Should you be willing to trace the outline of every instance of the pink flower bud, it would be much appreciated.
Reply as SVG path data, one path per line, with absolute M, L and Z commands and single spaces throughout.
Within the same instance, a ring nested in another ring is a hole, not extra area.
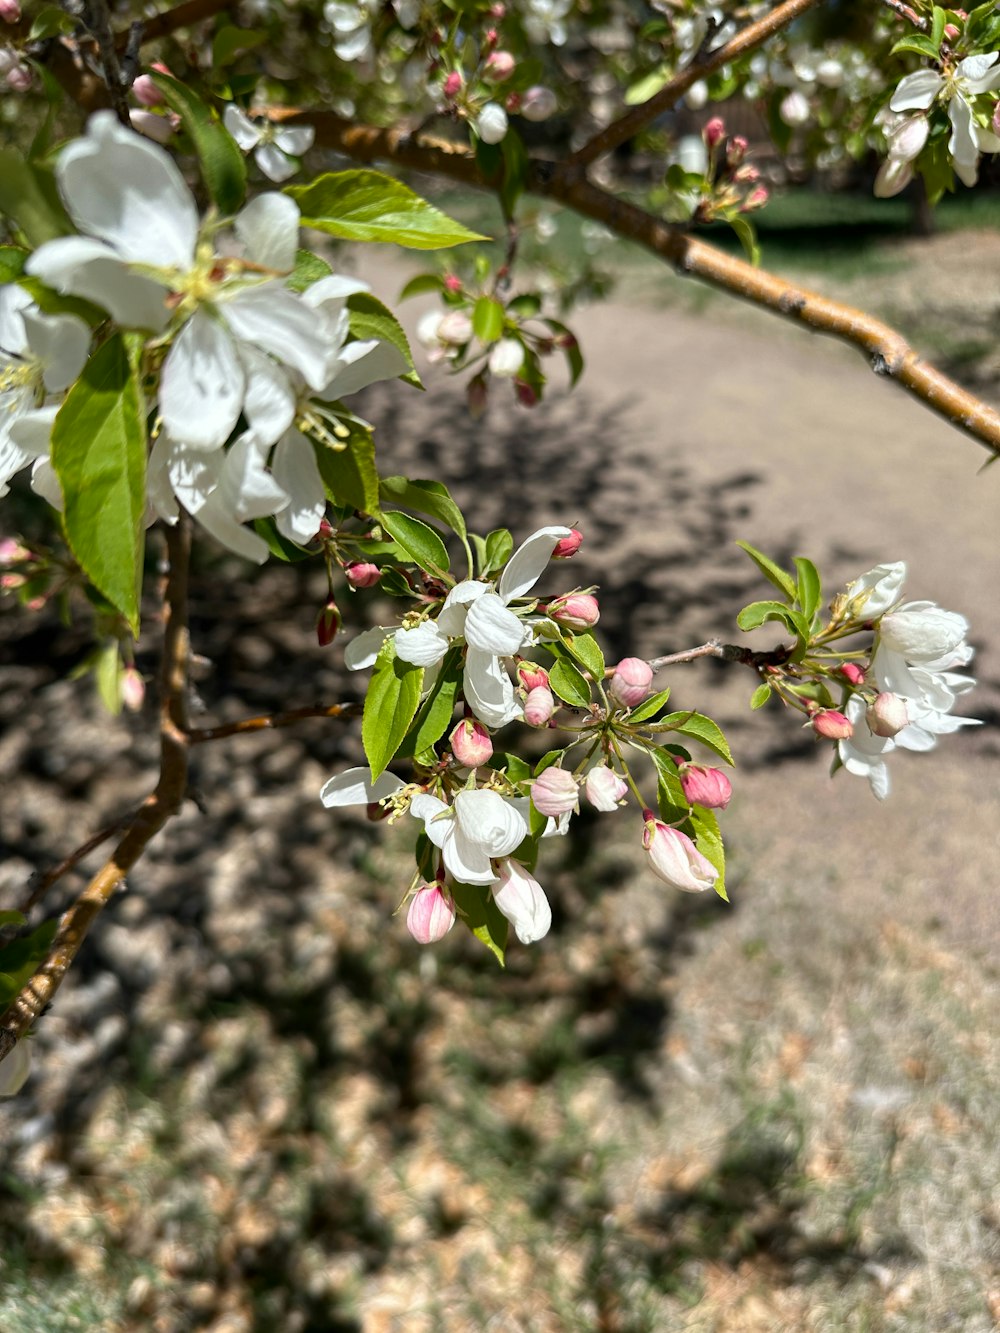
M 484 48 L 489 49 L 496 46 L 499 40 L 499 34 L 496 28 L 490 28 L 485 31 L 483 38 L 483 44 Z
M 483 73 L 485 78 L 492 82 L 501 82 L 510 77 L 515 72 L 516 62 L 514 57 L 510 52 L 497 50 L 492 52 L 486 60 Z
M 372 563 L 358 561 L 345 566 L 344 572 L 348 582 L 355 588 L 369 588 L 375 586 L 379 581 L 381 574 L 380 568 Z
M 437 329 L 437 335 L 440 340 L 448 343 L 461 344 L 470 340 L 473 334 L 472 322 L 468 314 L 461 310 L 453 310 L 444 315 L 439 322 Z
M 816 735 L 824 739 L 834 740 L 849 739 L 853 734 L 853 726 L 850 720 L 841 712 L 834 710 L 822 710 L 815 713 L 810 722 Z
M 494 20 L 501 21 L 506 15 L 506 6 L 502 3 L 494 3 L 489 6 L 488 13 Z
M 480 721 L 469 718 L 458 723 L 450 735 L 450 744 L 453 755 L 464 767 L 475 768 L 489 760 L 495 750 L 488 732 Z
M 746 137 L 739 135 L 735 135 L 728 141 L 726 152 L 726 158 L 727 166 L 731 168 L 739 167 L 743 161 L 749 146 Z
M 555 709 L 555 702 L 553 694 L 546 686 L 537 686 L 528 692 L 524 705 L 524 720 L 527 725 L 540 727 L 547 725 Z
M 854 685 L 859 685 L 864 681 L 865 675 L 864 669 L 858 665 L 854 663 L 847 662 L 842 664 L 839 669 L 841 675 Z
M 644 814 L 643 847 L 649 858 L 651 868 L 658 877 L 670 886 L 686 892 L 699 892 L 711 888 L 718 877 L 717 871 L 687 835 L 659 821 L 649 809 Z
M 753 211 L 764 206 L 769 198 L 769 190 L 764 186 L 756 186 L 747 197 L 740 211 L 745 212 Z
M 874 735 L 885 738 L 894 737 L 908 725 L 910 721 L 906 701 L 892 692 L 880 692 L 866 710 L 866 718 L 869 728 Z
M 445 289 L 450 292 L 456 294 L 462 291 L 463 287 L 462 281 L 456 274 L 445 274 L 443 281 Z
M 519 684 L 528 692 L 540 687 L 549 688 L 549 675 L 546 669 L 531 661 L 521 660 L 517 663 L 516 672 Z
M 485 374 L 481 373 L 474 376 L 469 382 L 466 388 L 466 399 L 469 412 L 475 418 L 482 416 L 488 404 L 489 396 L 489 386 Z
M 960 30 L 957 25 L 948 23 L 944 25 L 943 36 L 949 40 L 953 40 L 960 35 Z
M 579 809 L 579 796 L 577 780 L 571 773 L 561 767 L 553 766 L 544 770 L 531 786 L 531 799 L 539 813 L 553 818 Z
M 520 113 L 530 122 L 541 122 L 552 116 L 557 109 L 558 105 L 555 93 L 547 87 L 540 85 L 530 87 L 521 95 L 520 104 Z
M 445 78 L 442 89 L 443 95 L 447 100 L 453 100 L 461 92 L 463 85 L 463 78 L 461 73 L 457 71 L 452 71 Z
M 575 555 L 579 550 L 583 540 L 583 534 L 575 528 L 570 530 L 570 535 L 558 541 L 552 552 L 552 559 L 567 559 Z
M 142 74 L 136 78 L 132 86 L 132 92 L 137 101 L 143 106 L 150 108 L 162 105 L 164 101 L 164 96 L 149 74 Z
M 609 693 L 619 702 L 630 708 L 636 707 L 648 696 L 654 673 L 649 663 L 641 659 L 630 657 L 619 662 L 615 668 L 609 686 Z
M 737 168 L 733 175 L 733 179 L 739 183 L 750 184 L 757 182 L 760 178 L 761 173 L 757 167 L 749 164 L 745 164 Z
M 524 381 L 516 379 L 514 382 L 515 391 L 518 403 L 522 406 L 529 408 L 536 406 L 538 401 L 538 395 L 536 389 L 531 385 Z
M 679 775 L 684 794 L 689 803 L 697 804 L 710 809 L 725 809 L 731 799 L 732 787 L 727 775 L 721 769 L 688 763 L 683 763 L 679 769 Z
M 129 711 L 136 712 L 140 711 L 143 705 L 145 693 L 145 685 L 141 674 L 133 667 L 128 667 L 122 674 L 120 685 L 120 696 L 123 704 Z
M 585 781 L 585 794 L 592 805 L 599 811 L 610 812 L 619 808 L 618 802 L 627 795 L 628 789 L 627 783 L 607 765 L 602 764 L 590 769 Z
M 725 138 L 726 133 L 724 123 L 721 117 L 716 116 L 710 119 L 703 128 L 702 133 L 705 142 L 709 149 L 714 148 Z
M 992 126 L 994 133 L 1000 134 L 1000 102 L 998 102 L 993 113 Z
M 332 598 L 320 612 L 317 618 L 316 625 L 317 640 L 320 647 L 331 645 L 341 625 L 341 615 L 335 602 Z
M 32 553 L 14 538 L 0 539 L 0 568 L 28 560 Z
M 28 66 L 23 64 L 17 64 L 6 73 L 6 81 L 11 90 L 18 92 L 26 92 L 31 88 L 33 79 L 32 69 Z
M 440 883 L 422 886 L 411 899 L 406 922 L 409 933 L 419 944 L 428 944 L 440 941 L 452 927 L 456 918 L 456 910 L 453 900 L 445 892 Z
M 179 121 L 175 121 L 172 117 L 143 109 L 131 109 L 128 114 L 132 129 L 158 143 L 163 144 L 168 143 L 176 131 Z
M 586 630 L 598 622 L 600 617 L 599 605 L 596 598 L 590 594 L 569 594 L 549 604 L 548 614 L 559 623 L 576 630 Z
M 21 15 L 21 9 L 18 0 L 0 0 L 0 19 L 9 24 L 14 24 L 20 21 Z

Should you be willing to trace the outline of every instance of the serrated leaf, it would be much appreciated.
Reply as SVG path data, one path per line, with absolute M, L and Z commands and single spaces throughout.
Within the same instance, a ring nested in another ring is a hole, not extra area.
M 772 687 L 766 682 L 762 682 L 754 691 L 750 700 L 750 709 L 756 710 L 764 706 L 770 699 L 772 692 Z
M 731 765 L 735 763 L 728 744 L 719 726 L 711 719 L 697 712 L 675 712 L 662 719 L 654 728 L 657 732 L 670 731 L 698 741 Z
M 421 479 L 409 479 L 404 476 L 382 477 L 380 484 L 380 496 L 383 501 L 389 501 L 426 514 L 445 523 L 462 538 L 466 537 L 466 526 L 464 516 L 445 485 L 437 481 Z
M 629 723 L 639 723 L 653 718 L 668 701 L 670 694 L 669 688 L 650 696 L 629 713 Z
M 588 707 L 591 701 L 591 689 L 581 672 L 569 661 L 557 661 L 549 673 L 549 686 L 553 693 L 570 705 L 577 707 Z
M 42 8 L 34 18 L 28 36 L 28 41 L 41 41 L 55 36 L 73 33 L 76 24 L 75 20 L 66 12 L 55 5 L 49 5 Z
M 385 643 L 377 658 L 365 700 L 362 724 L 362 741 L 371 769 L 373 782 L 383 772 L 398 750 L 411 724 L 419 704 L 424 668 L 403 662 L 396 657 L 394 640 L 390 637 Z
M 806 620 L 810 623 L 821 603 L 821 580 L 815 565 L 806 557 L 795 557 L 795 563 L 798 575 L 797 586 L 797 599 Z
M 150 76 L 163 95 L 168 106 L 179 116 L 196 152 L 204 182 L 210 197 L 224 216 L 236 214 L 243 202 L 246 190 L 246 164 L 241 150 L 213 111 L 183 83 L 162 72 L 153 72 Z
M 693 827 L 697 848 L 719 873 L 713 888 L 724 901 L 729 902 L 725 884 L 725 851 L 717 819 L 713 811 L 697 804 L 692 807 L 690 821 Z
M 420 520 L 399 511 L 385 511 L 382 515 L 382 525 L 411 560 L 422 570 L 446 575 L 449 568 L 449 561 L 446 547 L 439 534 L 432 528 Z
M 366 169 L 352 169 L 321 176 L 309 185 L 286 187 L 285 191 L 299 204 L 302 225 L 348 240 L 391 243 L 420 250 L 438 249 L 487 238 L 470 230 L 447 216 L 400 182 L 382 173 Z
M 504 307 L 492 297 L 483 296 L 476 301 L 472 315 L 472 325 L 475 336 L 485 343 L 496 342 L 503 333 L 505 314 Z
M 783 603 L 770 600 L 765 600 L 752 603 L 741 609 L 736 618 L 737 626 L 747 632 L 752 631 L 767 622 L 776 620 L 787 624 L 786 617 L 790 612 L 790 608 Z
M 358 340 L 376 339 L 391 345 L 402 355 L 409 368 L 408 373 L 400 377 L 415 387 L 424 388 L 415 369 L 408 340 L 402 326 L 388 307 L 370 293 L 360 292 L 349 296 L 347 300 L 348 315 L 351 333 Z
M 450 650 L 426 700 L 420 705 L 412 727 L 399 752 L 405 755 L 418 755 L 432 748 L 448 729 L 452 721 L 457 693 L 462 677 L 461 654 L 454 650 Z
M 751 559 L 764 576 L 783 592 L 790 601 L 796 596 L 796 585 L 790 574 L 784 570 L 768 557 L 744 541 L 735 542 Z
M 499 910 L 488 887 L 453 883 L 451 889 L 459 914 L 474 935 L 494 954 L 501 966 L 505 966 L 505 953 L 508 939 L 509 923 Z
M 145 415 L 139 387 L 131 367 L 122 335 L 116 333 L 91 356 L 58 413 L 52 431 L 51 457 L 64 497 L 64 527 L 72 552 L 90 580 L 126 619 L 134 633 L 138 634 L 139 594 L 146 504 L 145 489 L 146 451 Z
M 484 555 L 481 572 L 486 573 L 497 570 L 504 566 L 510 558 L 513 551 L 513 536 L 507 528 L 501 528 L 492 531 L 486 536 Z
M 319 280 L 330 275 L 333 271 L 331 266 L 324 260 L 311 252 L 303 249 L 297 249 L 295 266 L 292 272 L 286 280 L 286 285 L 293 291 L 302 292 Z
M 47 241 L 73 232 L 72 224 L 61 202 L 52 171 L 37 163 L 26 161 L 21 153 L 11 148 L 2 148 L 0 152 L 0 211 L 15 223 L 32 247 L 37 247 Z
M 415 276 L 405 284 L 398 297 L 398 301 L 401 302 L 416 296 L 429 293 L 440 293 L 444 288 L 444 283 L 441 275 L 429 273 L 423 273 Z
M 603 681 L 606 669 L 605 661 L 601 648 L 592 634 L 588 633 L 582 633 L 566 637 L 564 641 L 569 651 L 583 666 L 591 675 L 595 681 Z
M 375 447 L 371 432 L 358 424 L 344 423 L 349 432 L 344 449 L 334 449 L 314 441 L 318 466 L 329 497 L 336 503 L 347 504 L 353 509 L 375 516 L 379 515 L 379 479 L 375 461 Z
M 13 910 L 4 910 L 0 912 L 0 927 L 19 926 L 26 924 L 27 919 L 21 911 Z

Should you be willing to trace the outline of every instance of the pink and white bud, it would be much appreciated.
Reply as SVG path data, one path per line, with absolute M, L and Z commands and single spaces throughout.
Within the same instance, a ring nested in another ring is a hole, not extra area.
M 656 819 L 651 811 L 645 810 L 644 815 L 643 847 L 648 856 L 652 870 L 658 877 L 670 886 L 686 892 L 700 892 L 712 887 L 718 877 L 717 870 L 698 849 L 688 836 Z
M 862 684 L 865 678 L 865 672 L 863 668 L 855 663 L 848 662 L 842 664 L 839 669 L 840 674 L 852 684 L 857 685 Z
M 588 800 L 599 812 L 610 812 L 619 808 L 619 803 L 628 793 L 627 783 L 607 765 L 601 764 L 591 769 L 587 775 L 584 786 L 585 793 Z
M 769 196 L 769 192 L 767 187 L 761 185 L 754 188 L 746 198 L 741 208 L 741 212 L 750 212 L 762 207 L 767 203 Z
M 120 695 L 122 703 L 129 711 L 136 712 L 140 711 L 143 705 L 145 694 L 145 685 L 142 675 L 133 667 L 128 667 L 122 674 L 120 682 Z
M 823 739 L 834 740 L 843 740 L 850 739 L 853 735 L 854 730 L 852 722 L 841 712 L 834 710 L 820 710 L 811 717 L 811 725 L 815 734 Z
M 529 87 L 520 97 L 520 113 L 526 119 L 532 122 L 541 122 L 551 117 L 557 109 L 558 103 L 555 93 L 547 87 L 540 85 Z
M 406 921 L 407 929 L 417 943 L 426 944 L 438 942 L 450 931 L 456 918 L 456 909 L 453 901 L 439 883 L 425 885 L 417 890 L 410 902 Z
M 600 617 L 600 612 L 597 600 L 592 594 L 569 594 L 557 599 L 548 605 L 548 614 L 559 623 L 576 630 L 586 630 L 598 622 Z
M 138 102 L 144 107 L 151 108 L 162 105 L 165 101 L 163 94 L 149 74 L 142 74 L 135 79 L 131 91 Z
M 479 138 L 487 144 L 499 144 L 507 134 L 508 122 L 506 111 L 497 103 L 490 102 L 484 105 L 474 123 L 474 127 Z
M 525 349 L 520 340 L 515 338 L 502 338 L 496 343 L 491 352 L 488 363 L 490 372 L 494 375 L 500 377 L 512 378 L 521 370 L 525 357 Z
M 997 102 L 992 119 L 992 124 L 993 132 L 1000 135 L 1000 102 Z
M 27 64 L 16 64 L 6 72 L 6 83 L 11 90 L 17 92 L 27 92 L 31 88 L 33 80 L 33 72 Z
M 725 137 L 726 133 L 724 123 L 721 117 L 716 116 L 710 119 L 703 128 L 702 133 L 705 143 L 709 149 L 716 147 Z
M 8 567 L 13 564 L 23 562 L 29 559 L 31 555 L 30 551 L 14 538 L 0 539 L 0 567 Z
M 552 552 L 552 559 L 568 559 L 575 555 L 581 547 L 583 539 L 582 533 L 575 528 L 570 530 L 570 535 L 558 541 Z
M 453 310 L 443 315 L 436 327 L 436 336 L 440 341 L 456 344 L 463 344 L 469 341 L 473 335 L 473 328 L 471 319 L 465 311 Z
M 540 687 L 549 688 L 549 676 L 548 671 L 534 662 L 522 660 L 517 663 L 516 672 L 520 685 L 529 693 L 535 689 Z
M 685 798 L 692 804 L 697 804 L 709 809 L 726 809 L 732 795 L 732 785 L 726 774 L 721 769 L 689 763 L 683 763 L 678 771 Z
M 726 156 L 727 166 L 732 169 L 740 167 L 743 162 L 749 146 L 747 139 L 741 135 L 732 136 L 727 145 Z M 757 179 L 756 169 L 750 168 L 756 172 L 753 179 Z
M 956 24 L 946 23 L 943 29 L 943 36 L 950 41 L 954 41 L 960 34 L 960 30 Z
M 453 755 L 461 765 L 470 768 L 475 768 L 487 762 L 493 754 L 494 748 L 490 735 L 482 723 L 475 719 L 469 718 L 459 722 L 450 735 L 450 744 Z
M 539 813 L 553 818 L 579 809 L 579 793 L 577 779 L 568 771 L 556 765 L 544 770 L 531 785 L 531 799 Z
M 446 77 L 443 83 L 442 90 L 443 95 L 446 99 L 451 100 L 455 99 L 461 91 L 463 86 L 463 78 L 461 73 L 457 71 L 452 71 Z
M 372 563 L 357 561 L 345 566 L 344 572 L 348 582 L 354 589 L 363 589 L 375 586 L 379 581 L 381 574 L 379 567 Z
M 555 700 L 551 691 L 545 686 L 537 686 L 529 691 L 525 699 L 523 715 L 524 720 L 527 725 L 538 727 L 547 726 L 555 710 Z
M 880 692 L 866 710 L 866 719 L 870 730 L 874 735 L 885 738 L 894 737 L 910 723 L 906 701 L 901 697 L 891 692 Z
M 179 122 L 167 116 L 143 109 L 130 109 L 129 114 L 130 124 L 134 130 L 146 137 L 162 145 L 169 142 L 176 130 Z
M 637 707 L 648 696 L 654 673 L 649 663 L 640 658 L 630 657 L 621 660 L 614 669 L 614 673 L 609 683 L 609 693 L 619 702 L 629 708 Z
M 17 0 L 0 0 L 0 20 L 10 24 L 14 24 L 20 21 L 21 15 L 21 7 Z
M 499 881 L 493 885 L 492 892 L 497 907 L 512 925 L 519 941 L 524 944 L 531 944 L 543 938 L 549 931 L 551 924 L 551 910 L 544 892 L 538 882 L 517 862 L 510 858 L 504 858 L 498 863 Z
M 316 625 L 317 640 L 320 647 L 329 646 L 333 641 L 341 625 L 341 614 L 335 602 L 331 599 L 320 612 L 317 618 Z
M 483 72 L 484 78 L 492 82 L 502 82 L 512 76 L 516 68 L 516 59 L 510 52 L 497 50 L 490 53 L 486 60 Z

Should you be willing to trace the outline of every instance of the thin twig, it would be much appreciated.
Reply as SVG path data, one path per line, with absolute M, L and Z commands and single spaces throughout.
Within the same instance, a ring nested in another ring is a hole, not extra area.
M 711 657 L 748 666 L 756 670 L 766 667 L 782 665 L 788 661 L 795 647 L 782 645 L 770 650 L 754 650 L 741 645 L 723 644 L 714 639 L 694 648 L 650 659 L 648 663 L 655 673 L 666 666 L 691 662 L 702 658 Z
M 759 46 L 817 4 L 820 0 L 785 0 L 766 15 L 748 24 L 728 42 L 693 62 L 673 76 L 661 90 L 647 101 L 635 107 L 597 133 L 569 158 L 569 163 L 579 169 L 587 166 L 627 141 L 675 104 L 695 83 Z
M 336 718 L 361 716 L 363 709 L 360 703 L 307 706 L 270 715 L 263 715 L 213 727 L 188 729 L 186 736 L 188 743 L 194 745 L 231 737 L 284 727 L 308 718 Z
M 921 16 L 902 0 L 880 0 L 883 4 L 921 30 L 928 30 L 928 21 Z
M 131 128 L 126 85 L 123 80 L 119 61 L 115 35 L 112 30 L 112 22 L 107 0 L 83 0 L 79 7 L 82 21 L 96 42 L 105 83 L 112 106 L 120 122 L 127 128 Z M 128 34 L 126 34 L 126 47 L 128 43 Z
M 26 915 L 40 902 L 47 890 L 71 870 L 85 857 L 103 843 L 107 841 L 135 818 L 137 811 L 133 810 L 121 816 L 112 823 L 94 834 L 50 870 L 33 874 L 27 884 L 28 894 L 19 910 Z
M 716 640 L 710 640 L 703 644 L 691 649 L 657 657 L 649 660 L 648 664 L 655 673 L 665 666 L 690 662 L 705 657 L 713 657 L 722 658 L 723 652 L 720 643 Z

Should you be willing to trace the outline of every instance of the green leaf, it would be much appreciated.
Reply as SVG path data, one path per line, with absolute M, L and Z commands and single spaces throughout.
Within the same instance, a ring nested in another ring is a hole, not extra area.
M 331 266 L 324 260 L 309 251 L 302 249 L 297 249 L 295 266 L 291 274 L 286 280 L 286 286 L 297 292 L 302 292 L 319 280 L 330 275 L 333 271 Z
M 131 369 L 123 336 L 117 333 L 93 354 L 60 409 L 53 426 L 51 456 L 64 498 L 64 526 L 71 550 L 87 576 L 127 620 L 134 634 L 138 633 L 140 583 L 145 510 L 146 435 L 143 404 L 137 379 Z
M 0 246 L 0 283 L 5 285 L 13 282 L 22 274 L 29 252 L 19 247 L 11 246 Z
M 317 551 L 306 549 L 289 540 L 279 531 L 273 518 L 267 517 L 254 520 L 252 526 L 259 536 L 266 542 L 269 549 L 276 558 L 287 563 L 296 563 L 316 555 Z
M 669 688 L 652 695 L 630 712 L 628 719 L 630 723 L 639 723 L 653 718 L 668 701 L 670 694 Z
M 15 926 L 21 926 L 27 923 L 27 919 L 22 912 L 15 910 L 5 910 L 0 912 L 0 927 Z
M 212 65 L 214 70 L 220 70 L 232 63 L 243 53 L 260 46 L 268 40 L 267 35 L 262 31 L 239 28 L 231 23 L 218 29 L 212 42 Z
M 472 316 L 473 333 L 484 343 L 496 342 L 503 333 L 505 314 L 503 305 L 491 297 L 483 296 L 476 301 Z
M 670 731 L 698 741 L 731 765 L 735 762 L 723 733 L 717 724 L 711 719 L 697 712 L 675 712 L 662 719 L 654 728 L 657 732 Z
M 934 4 L 932 7 L 932 22 L 929 36 L 937 52 L 939 52 L 946 22 L 946 10 Z
M 33 21 L 28 37 L 28 41 L 41 41 L 55 36 L 70 34 L 74 31 L 76 24 L 75 20 L 65 11 L 54 5 L 50 5 L 42 8 Z
M 382 525 L 404 552 L 420 569 L 445 575 L 450 567 L 446 548 L 439 534 L 427 524 L 400 511 L 387 511 L 382 514 Z
M 796 585 L 791 576 L 768 557 L 744 541 L 735 542 L 751 559 L 768 580 L 785 593 L 789 601 L 793 600 L 796 595 Z
M 112 639 L 104 642 L 99 649 L 94 666 L 95 679 L 98 695 L 105 709 L 113 716 L 118 716 L 122 709 L 123 703 L 121 689 L 123 666 L 117 640 Z
M 530 162 L 523 140 L 515 128 L 510 126 L 501 143 L 501 148 L 503 163 L 503 177 L 499 192 L 501 205 L 505 217 L 512 216 L 526 185 Z
M 488 239 L 448 217 L 400 182 L 379 172 L 365 168 L 322 175 L 309 185 L 288 187 L 284 190 L 300 205 L 302 225 L 348 240 L 393 243 L 410 248 L 425 250 L 444 248 L 471 241 Z
M 475 937 L 481 941 L 496 957 L 501 966 L 505 966 L 505 954 L 508 937 L 509 923 L 499 910 L 488 887 L 454 883 L 451 888 L 458 912 Z
M 415 276 L 405 284 L 398 297 L 399 303 L 416 296 L 429 293 L 440 293 L 444 288 L 443 278 L 439 274 L 423 273 Z
M 772 692 L 772 688 L 768 682 L 762 682 L 754 691 L 750 700 L 750 709 L 756 710 L 764 706 L 770 699 Z
M 747 217 L 737 214 L 733 214 L 726 219 L 738 238 L 744 251 L 748 263 L 758 267 L 760 262 L 761 254 L 755 227 Z
M 605 660 L 601 649 L 593 635 L 588 632 L 574 635 L 567 635 L 565 642 L 570 652 L 584 667 L 596 681 L 603 681 L 606 669 Z
M 715 868 L 719 872 L 714 887 L 717 894 L 725 901 L 729 901 L 725 885 L 725 855 L 723 843 L 717 819 L 713 811 L 697 804 L 692 807 L 690 819 L 694 831 L 697 848 Z
M 461 652 L 453 649 L 447 655 L 433 687 L 416 714 L 413 726 L 400 749 L 402 755 L 418 755 L 434 746 L 448 729 L 452 721 L 457 693 L 462 677 Z
M 797 589 L 797 599 L 807 622 L 811 622 L 820 605 L 822 592 L 820 576 L 814 564 L 806 557 L 795 557 L 795 564 L 798 572 Z
M 481 572 L 485 574 L 502 568 L 510 558 L 513 551 L 513 540 L 512 535 L 506 527 L 490 531 L 485 540 L 485 549 Z
M 540 314 L 542 307 L 542 300 L 540 296 L 534 293 L 522 293 L 511 300 L 507 307 L 509 313 L 516 316 L 520 319 L 534 318 Z
M 557 661 L 549 673 L 549 682 L 551 690 L 560 698 L 570 705 L 578 707 L 588 707 L 591 701 L 591 691 L 590 686 L 580 671 L 568 661 Z
M 627 106 L 634 106 L 643 104 L 661 90 L 671 78 L 671 70 L 665 66 L 657 70 L 645 75 L 630 86 L 626 91 L 624 101 Z
M 396 659 L 394 640 L 390 637 L 384 644 L 376 660 L 365 701 L 362 724 L 362 741 L 371 769 L 373 781 L 383 772 L 398 750 L 410 726 L 419 703 L 424 669 Z
M 167 104 L 180 118 L 198 157 L 202 175 L 210 197 L 224 216 L 236 214 L 243 202 L 246 190 L 246 166 L 241 150 L 213 111 L 183 83 L 164 73 L 154 71 L 150 76 L 163 95 Z
M 658 804 L 661 816 L 669 822 L 688 816 L 688 805 L 672 754 L 665 748 L 654 747 L 649 751 L 658 775 Z
M 0 149 L 0 211 L 15 223 L 32 247 L 37 247 L 47 241 L 74 231 L 71 222 L 60 200 L 52 171 L 37 163 L 26 161 L 21 153 L 11 148 Z
M 408 340 L 402 326 L 390 310 L 380 301 L 370 293 L 360 292 L 348 296 L 347 303 L 350 328 L 353 337 L 359 340 L 375 339 L 389 344 L 398 350 L 409 367 L 409 372 L 401 377 L 407 382 L 419 388 L 423 387 L 415 368 Z
M 58 921 L 54 919 L 44 922 L 28 935 L 14 940 L 0 948 L 0 1011 L 4 1010 L 20 991 L 31 979 L 48 956 L 49 950 L 58 926 Z
M 585 365 L 583 355 L 576 337 L 564 323 L 551 318 L 547 318 L 543 321 L 557 337 L 560 348 L 565 357 L 570 374 L 571 387 L 575 386 L 582 374 Z
M 934 60 L 938 58 L 939 48 L 929 36 L 917 35 L 907 36 L 897 41 L 891 49 L 889 54 L 894 55 L 904 53 L 914 53 Z
M 532 770 L 525 760 L 519 756 L 507 753 L 495 753 L 490 766 L 496 770 L 504 773 L 512 783 L 519 784 L 529 779 L 532 775 Z
M 795 635 L 807 643 L 810 633 L 809 624 L 801 613 L 777 601 L 762 601 L 749 604 L 740 611 L 737 617 L 737 625 L 745 631 L 750 631 L 759 627 L 766 622 L 775 621 L 781 622 Z
M 466 536 L 466 524 L 461 511 L 445 485 L 437 481 L 418 479 L 411 480 L 403 476 L 382 477 L 380 485 L 381 500 L 392 502 L 431 516 L 446 524 L 462 538 Z
M 375 516 L 379 515 L 379 479 L 375 462 L 375 448 L 371 431 L 358 424 L 347 422 L 345 426 L 349 433 L 343 449 L 336 449 L 314 441 L 318 466 L 328 494 L 334 502 L 348 505 L 355 510 Z

